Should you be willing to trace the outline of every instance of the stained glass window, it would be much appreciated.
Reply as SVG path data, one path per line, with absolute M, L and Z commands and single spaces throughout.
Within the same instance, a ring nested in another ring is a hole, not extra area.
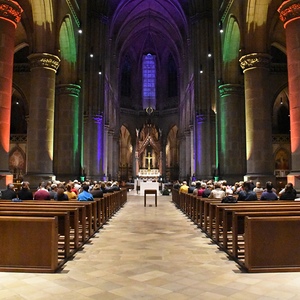
M 143 109 L 150 107 L 154 109 L 156 108 L 156 68 L 155 55 L 149 54 L 143 56 Z

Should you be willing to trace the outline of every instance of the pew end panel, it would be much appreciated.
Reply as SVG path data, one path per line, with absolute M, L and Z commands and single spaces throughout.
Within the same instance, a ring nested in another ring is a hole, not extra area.
M 296 236 L 300 227 L 300 216 L 265 217 L 247 217 L 245 219 L 245 267 L 248 272 L 279 272 L 300 271 L 300 239 Z
M 23 272 L 56 272 L 64 262 L 59 262 L 58 257 L 58 222 L 57 217 L 22 217 L 0 216 L 1 247 L 0 245 L 0 271 Z

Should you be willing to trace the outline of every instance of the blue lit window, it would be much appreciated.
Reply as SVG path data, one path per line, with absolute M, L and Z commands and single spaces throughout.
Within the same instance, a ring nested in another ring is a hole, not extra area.
M 148 107 L 152 107 L 154 110 L 156 107 L 156 68 L 155 55 L 149 54 L 143 56 L 143 109 L 145 109 Z

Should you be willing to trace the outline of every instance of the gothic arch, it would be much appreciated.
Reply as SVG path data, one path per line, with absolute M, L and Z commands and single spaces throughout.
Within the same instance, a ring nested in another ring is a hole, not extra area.
M 274 102 L 273 104 L 272 123 L 273 134 L 289 134 L 290 129 L 289 110 L 289 106 L 288 89 L 289 88 L 285 87 L 278 92 Z
M 241 44 L 240 37 L 240 30 L 239 25 L 235 17 L 231 16 L 226 27 L 225 36 L 223 43 L 223 51 L 224 73 L 224 79 L 226 83 L 237 83 L 238 81 L 237 76 L 240 74 L 239 69 L 239 58 L 240 42 Z
M 74 29 L 71 18 L 68 14 L 64 19 L 61 25 L 59 33 L 59 41 L 60 57 L 61 59 L 59 73 L 60 81 L 63 83 L 75 82 L 77 78 L 72 78 L 76 73 L 77 51 L 76 38 L 75 40 Z

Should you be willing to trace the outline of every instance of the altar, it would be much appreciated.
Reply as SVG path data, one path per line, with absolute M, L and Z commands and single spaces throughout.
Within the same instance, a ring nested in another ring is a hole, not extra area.
M 159 182 L 145 181 L 140 180 L 139 182 L 140 188 L 140 195 L 142 195 L 143 197 L 145 189 L 157 190 L 157 194 L 159 194 Z
M 141 178 L 155 178 L 157 179 L 160 175 L 159 169 L 153 169 L 147 168 L 149 169 L 140 169 L 138 173 L 138 176 Z

